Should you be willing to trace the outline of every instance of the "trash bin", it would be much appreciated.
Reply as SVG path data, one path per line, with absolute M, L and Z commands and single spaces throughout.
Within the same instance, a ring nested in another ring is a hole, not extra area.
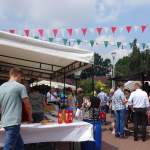
M 96 141 L 90 141 L 82 142 L 81 146 L 82 148 L 82 150 L 101 150 L 102 139 L 101 126 L 101 122 L 100 121 L 88 120 L 84 120 L 84 121 L 89 123 L 93 125 L 94 131 L 94 140 Z

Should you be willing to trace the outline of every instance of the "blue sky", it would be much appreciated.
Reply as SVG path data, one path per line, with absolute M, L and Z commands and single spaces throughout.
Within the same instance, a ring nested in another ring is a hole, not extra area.
M 103 33 L 99 38 L 95 35 L 89 34 L 87 35 L 87 39 L 95 39 L 98 41 L 108 40 L 113 41 L 129 42 L 136 38 L 141 42 L 145 42 L 150 43 L 150 37 L 149 39 L 150 31 L 150 0 L 0 0 L 0 30 L 14 28 L 20 31 L 25 28 L 29 28 L 34 30 L 38 28 L 50 29 L 59 27 L 62 28 L 70 27 L 77 28 L 86 27 L 90 28 L 100 26 L 104 27 L 119 26 L 136 25 L 140 25 L 144 24 L 149 25 L 145 33 L 141 34 L 141 32 L 137 32 L 133 31 L 129 34 L 124 31 L 120 33 L 120 31 L 113 36 L 111 32 Z M 104 47 L 95 47 L 96 51 L 106 54 L 115 49 L 112 48 L 112 47 L 104 51 Z M 119 54 L 117 55 L 123 55 L 124 52 L 117 50 Z M 125 53 L 129 52 L 125 49 Z

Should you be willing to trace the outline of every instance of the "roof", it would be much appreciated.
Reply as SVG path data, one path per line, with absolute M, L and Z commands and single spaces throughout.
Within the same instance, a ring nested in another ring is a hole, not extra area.
M 0 66 L 4 66 L 4 67 L 12 65 L 16 65 L 22 67 L 27 70 L 29 69 L 33 71 L 47 74 L 51 74 L 56 72 L 62 69 L 63 68 L 68 66 L 77 62 L 86 63 L 92 63 L 93 61 L 93 52 L 91 52 L 87 50 L 74 48 L 67 46 L 57 44 L 48 42 L 49 41 L 44 41 L 36 39 L 30 37 L 26 37 L 9 33 L 2 31 L 0 31 Z

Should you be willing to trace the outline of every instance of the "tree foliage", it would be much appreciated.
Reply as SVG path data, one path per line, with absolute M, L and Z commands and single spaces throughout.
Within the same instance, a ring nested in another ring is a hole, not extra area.
M 92 90 L 93 92 L 92 86 L 93 88 L 92 84 L 92 80 L 90 79 L 84 79 L 86 80 L 81 80 L 79 84 L 79 85 L 84 91 L 85 95 L 92 95 Z M 94 86 L 95 90 L 102 90 L 106 92 L 107 94 L 109 91 L 109 87 L 101 81 L 95 81 Z
M 137 41 L 136 38 L 133 42 L 133 49 L 132 53 L 128 56 L 124 57 L 121 59 L 120 58 L 116 64 L 115 70 L 116 76 L 124 76 L 133 75 L 138 73 L 150 71 L 150 50 L 148 49 L 144 51 L 140 52 L 140 50 L 137 46 Z
M 111 60 L 109 59 L 103 59 L 99 54 L 95 53 L 94 60 L 94 66 L 95 64 L 94 71 L 94 75 L 97 76 L 103 76 L 110 72 L 111 62 Z M 86 68 L 83 72 L 82 70 L 81 78 L 84 79 L 91 77 L 93 72 L 93 68 L 91 67 L 87 69 Z

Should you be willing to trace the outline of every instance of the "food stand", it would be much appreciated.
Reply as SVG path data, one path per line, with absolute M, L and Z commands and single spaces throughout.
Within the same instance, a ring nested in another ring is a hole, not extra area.
M 23 70 L 25 77 L 25 81 L 29 82 L 32 78 L 36 78 L 38 81 L 43 80 L 57 81 L 64 82 L 64 88 L 65 86 L 65 81 L 66 77 L 76 71 L 84 69 L 92 65 L 94 56 L 92 52 L 86 50 L 69 47 L 35 39 L 29 37 L 25 37 L 0 31 L 0 79 L 4 80 L 8 80 L 8 73 L 11 67 L 15 67 L 15 66 L 19 67 Z M 74 142 L 89 141 L 93 141 L 93 126 L 88 123 L 80 121 L 75 121 L 69 124 L 65 124 L 51 123 L 46 125 L 36 124 L 23 124 L 21 128 L 22 135 L 25 143 L 49 142 L 60 141 L 69 141 Z M 2 128 L 0 131 L 0 145 L 3 146 L 4 131 Z M 65 87 L 64 90 L 65 93 Z

